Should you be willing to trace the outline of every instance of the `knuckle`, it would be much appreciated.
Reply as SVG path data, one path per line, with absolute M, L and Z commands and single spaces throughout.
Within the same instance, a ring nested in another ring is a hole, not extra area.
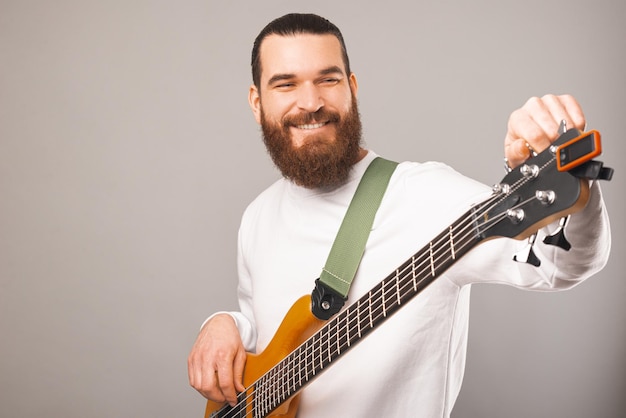
M 215 358 L 218 363 L 222 364 L 227 363 L 231 363 L 233 358 L 233 353 L 228 350 L 218 350 L 215 354 Z
M 553 94 L 544 94 L 546 95 L 542 96 L 541 101 L 548 102 L 554 102 L 558 101 L 558 98 Z
M 526 102 L 524 107 L 529 108 L 533 108 L 539 105 L 541 101 L 541 100 L 539 97 L 535 96 L 531 97 L 526 101 Z

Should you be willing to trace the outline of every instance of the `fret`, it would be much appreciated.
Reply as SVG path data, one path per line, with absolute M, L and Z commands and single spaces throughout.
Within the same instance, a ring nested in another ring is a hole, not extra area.
M 411 263 L 412 279 L 414 291 L 417 292 L 418 288 L 416 277 L 416 266 L 415 255 L 413 255 L 411 259 Z
M 351 331 L 350 337 L 348 340 L 348 347 L 352 347 L 352 344 L 359 341 L 361 337 L 360 318 L 360 303 L 358 303 L 353 309 L 349 309 L 349 328 Z
M 453 229 L 451 225 L 449 228 L 449 240 L 451 252 L 452 259 L 456 261 L 456 257 L 454 245 L 454 242 Z
M 277 397 L 279 402 L 276 406 L 286 398 L 286 394 L 289 390 L 289 385 L 288 381 L 289 377 L 289 369 L 286 364 L 283 364 L 280 370 L 278 385 Z
M 381 290 L 381 299 L 383 304 L 384 310 L 384 312 L 383 317 L 387 317 L 391 307 L 392 301 L 389 297 L 388 295 L 389 291 L 388 286 L 387 286 L 390 281 L 386 281 L 382 287 Z M 387 279 L 391 280 L 389 277 Z
M 322 347 L 320 344 L 319 337 L 317 343 L 317 344 L 314 350 L 313 349 L 314 359 L 317 360 L 317 364 L 313 364 L 313 368 L 312 370 L 314 376 L 317 371 L 322 369 Z M 320 337 L 321 339 L 321 334 Z
M 272 383 L 270 396 L 268 402 L 270 410 L 273 408 L 274 404 L 279 397 L 279 391 L 280 381 L 279 377 L 280 373 L 280 368 L 276 368 L 276 370 L 272 377 Z
M 357 321 L 357 332 L 359 339 L 362 337 L 361 330 L 361 322 L 360 318 L 361 308 L 361 301 L 360 298 L 357 302 L 357 314 L 358 312 Z
M 307 376 L 312 372 L 314 373 L 315 369 L 316 350 L 315 349 L 316 345 L 312 342 L 307 345 L 306 352 L 304 358 L 301 358 L 302 365 L 300 368 L 300 384 L 301 386 L 305 384 L 307 380 Z
M 339 324 L 339 320 L 337 320 L 336 329 L 337 330 L 335 335 L 337 348 L 337 354 L 340 354 L 341 350 L 341 345 L 340 343 L 341 339 L 340 334 L 341 336 Z M 329 355 L 329 364 L 331 361 L 331 359 Z
M 252 411 L 253 409 L 253 415 L 256 416 L 260 416 L 260 408 L 258 400 L 258 391 L 255 391 L 255 396 L 253 400 Z M 257 387 L 258 389 L 258 384 Z
M 359 337 L 363 338 L 362 337 L 366 335 L 368 329 L 369 319 L 369 312 L 368 305 L 367 301 L 362 298 L 358 300 L 359 306 L 358 315 L 359 333 Z
M 331 344 L 330 338 L 327 338 L 326 341 L 327 348 L 326 351 L 327 357 L 327 361 L 330 362 L 332 357 Z
M 263 405 L 264 397 L 264 392 L 265 388 L 264 381 L 265 383 L 265 378 L 263 378 L 260 382 L 259 380 L 259 384 L 257 387 L 257 392 L 258 392 L 256 400 L 257 404 L 257 409 L 259 413 L 260 414 L 261 414 Z
M 372 313 L 372 305 L 371 301 L 372 295 L 372 291 L 369 291 L 368 293 L 369 299 L 368 308 L 369 312 L 368 316 L 370 325 L 370 328 L 374 328 Z
M 298 354 L 294 360 L 294 364 L 293 366 L 296 370 L 297 378 L 296 376 L 298 388 L 303 385 L 303 375 L 306 376 L 309 372 L 310 367 L 314 367 L 315 362 L 315 358 L 314 347 L 316 343 L 314 337 L 304 343 L 298 350 Z
M 292 352 L 287 358 L 287 363 L 289 366 L 287 369 L 289 373 L 288 382 L 289 386 L 289 390 L 290 392 L 295 390 L 296 386 L 296 380 L 297 378 L 295 372 L 294 374 L 294 369 L 293 365 L 296 364 L 296 357 L 295 352 Z M 300 353 L 299 349 L 297 352 Z
M 281 400 L 286 399 L 285 386 L 286 381 L 285 377 L 289 375 L 285 373 L 285 365 L 282 365 L 284 366 L 280 368 L 279 389 L 279 399 Z
M 315 371 L 317 370 L 318 366 L 315 365 L 315 360 L 320 360 L 321 356 L 319 353 L 319 341 L 320 337 L 318 336 L 316 342 L 314 339 L 315 343 L 311 346 L 311 371 L 315 376 Z
M 346 331 L 345 333 L 341 333 L 339 334 L 340 344 L 339 344 L 342 349 L 343 350 L 347 349 L 350 345 L 349 335 L 350 323 L 350 317 L 349 312 L 347 309 L 342 317 L 342 320 Z M 339 351 L 338 349 L 338 353 L 339 355 Z
M 272 385 L 273 371 L 268 374 L 266 381 L 266 382 L 263 401 L 263 408 L 266 412 L 269 408 L 270 398 L 272 391 Z
M 318 359 L 318 365 L 315 370 L 322 370 L 325 362 L 324 358 L 328 356 L 328 353 L 330 349 L 330 345 L 329 330 L 325 330 L 327 331 L 319 336 L 319 340 L 318 346 L 316 346 L 317 355 Z
M 278 371 L 280 370 L 276 369 L 275 369 L 271 376 L 270 396 L 268 398 L 268 408 L 271 408 L 272 404 L 272 400 L 276 397 L 277 391 Z
M 399 273 L 399 269 L 397 269 L 396 272 L 396 281 L 395 279 L 396 287 L 396 293 L 398 306 L 402 305 L 401 304 L 400 293 L 400 284 Z
M 361 336 L 360 329 L 360 316 L 359 305 L 357 302 L 357 306 L 350 310 L 350 317 L 349 326 L 352 331 L 351 337 L 349 340 L 350 346 L 354 341 L 358 342 Z
M 298 355 L 297 360 L 298 360 L 296 364 L 298 377 L 298 386 L 301 387 L 303 386 L 303 373 L 305 376 L 308 369 L 309 357 L 310 343 L 307 342 L 305 352 L 300 351 Z M 311 356 L 311 362 L 314 360 Z
M 350 346 L 351 341 L 350 340 L 351 318 L 351 310 L 348 308 L 344 313 L 345 319 L 344 319 L 346 331 L 345 336 L 345 341 L 343 341 L 344 340 L 344 336 L 342 336 L 342 341 L 342 346 L 344 350 L 348 349 Z
M 384 291 L 385 286 L 385 282 L 384 279 L 381 283 L 381 295 L 383 315 L 385 317 L 387 316 L 385 298 L 385 289 Z
M 347 350 L 350 347 L 351 341 L 350 333 L 351 325 L 352 314 L 349 308 L 345 312 L 345 317 L 344 319 L 346 331 L 344 336 L 342 336 L 341 340 L 341 344 L 343 351 Z
M 284 366 L 285 373 L 283 387 L 283 392 L 282 396 L 286 398 L 288 394 L 295 390 L 295 378 L 294 357 L 291 355 L 286 358 L 287 361 Z
M 375 324 L 371 327 L 373 328 L 378 321 L 378 319 L 382 314 L 384 318 L 383 311 L 383 304 L 379 301 L 378 300 L 376 295 L 377 295 L 380 290 L 381 294 L 381 300 L 382 298 L 382 287 L 381 289 L 377 289 L 374 293 L 374 298 L 377 298 L 371 301 L 373 307 L 372 312 L 372 319 L 374 323 Z M 376 305 L 373 304 L 376 303 Z
M 433 249 L 432 251 L 433 245 L 431 241 L 429 244 L 430 263 L 431 271 L 432 276 L 434 277 L 436 276 L 434 262 L 433 253 Z
M 251 405 L 251 409 L 254 415 L 258 415 L 259 411 L 259 388 L 261 383 L 261 379 L 259 379 L 255 384 L 255 385 L 251 393 L 253 395 L 251 401 L 250 399 Z M 246 394 L 246 392 L 242 392 L 241 396 L 242 395 Z
M 308 353 L 310 348 L 310 345 L 307 341 L 307 344 L 305 344 L 305 356 L 303 360 L 299 354 L 298 358 L 300 361 L 296 364 L 299 364 L 298 371 L 298 386 L 301 387 L 303 386 L 302 378 L 303 376 L 302 377 L 303 370 L 304 372 L 307 367 L 307 359 L 309 355 Z M 314 361 L 314 358 L 312 358 L 312 361 Z
M 315 375 L 315 371 L 317 370 L 317 366 L 315 366 L 315 360 L 319 358 L 321 359 L 321 355 L 321 353 L 318 357 L 319 346 L 319 342 L 318 342 L 311 347 L 311 365 L 312 365 L 311 369 L 311 373 L 314 377 Z M 318 349 L 314 348 L 318 346 Z M 321 360 L 320 359 L 320 364 L 321 362 Z
M 272 373 L 270 372 L 267 377 L 265 381 L 263 396 L 262 410 L 265 412 L 268 410 L 269 406 L 269 396 L 271 392 L 271 383 Z
M 305 373 L 308 368 L 309 361 L 313 362 L 313 358 L 309 359 L 309 353 L 311 344 L 308 341 L 305 346 L 305 351 L 300 350 L 297 357 L 297 363 L 293 366 L 297 368 L 298 380 L 298 386 L 301 387 L 303 386 L 303 373 Z
M 267 399 L 267 381 L 267 377 L 265 378 L 263 382 L 263 388 L 261 400 L 260 404 L 260 408 L 262 413 L 265 414 Z

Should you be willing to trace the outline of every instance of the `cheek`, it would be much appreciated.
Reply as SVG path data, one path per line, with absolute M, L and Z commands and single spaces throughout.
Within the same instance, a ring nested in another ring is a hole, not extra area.
M 261 108 L 266 120 L 273 123 L 280 123 L 285 115 L 288 114 L 290 107 L 284 103 L 274 100 L 266 100 L 262 102 Z
M 335 97 L 333 101 L 336 105 L 337 109 L 343 113 L 350 111 L 352 107 L 352 96 L 350 91 L 348 88 L 348 91 L 343 94 L 339 95 L 339 94 Z

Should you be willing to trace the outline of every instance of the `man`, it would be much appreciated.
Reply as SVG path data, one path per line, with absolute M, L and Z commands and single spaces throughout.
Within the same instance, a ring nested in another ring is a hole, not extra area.
M 360 146 L 361 125 L 356 102 L 358 87 L 356 76 L 351 72 L 343 38 L 336 27 L 319 16 L 289 14 L 272 22 L 257 36 L 252 53 L 253 84 L 249 93 L 249 102 L 257 122 L 261 124 L 266 147 L 284 178 L 271 185 L 246 209 L 240 229 L 238 263 L 240 312 L 216 313 L 205 322 L 188 359 L 190 384 L 208 399 L 235 404 L 237 392 L 241 392 L 246 350 L 260 352 L 266 347 L 287 310 L 297 298 L 310 293 L 320 273 L 345 212 L 363 172 L 376 155 Z M 510 257 L 525 244 L 511 239 L 495 239 L 480 245 L 460 260 L 417 297 L 303 389 L 298 417 L 334 416 L 339 417 L 449 417 L 463 378 L 468 326 L 470 283 L 499 282 L 526 289 L 555 290 L 570 288 L 602 268 L 608 256 L 610 240 L 607 217 L 597 183 L 593 183 L 587 207 L 570 217 L 567 234 L 573 246 L 569 252 L 543 245 L 535 249 L 542 261 L 540 268 L 511 261 Z M 397 166 L 375 220 L 367 246 L 345 306 L 349 306 L 475 203 L 483 200 L 491 190 L 439 163 L 404 163 Z M 510 116 L 505 142 L 505 154 L 510 166 L 516 166 L 529 157 L 530 149 L 541 151 L 556 139 L 560 120 L 566 120 L 567 126 L 583 129 L 586 121 L 578 103 L 570 96 L 547 96 L 532 99 Z

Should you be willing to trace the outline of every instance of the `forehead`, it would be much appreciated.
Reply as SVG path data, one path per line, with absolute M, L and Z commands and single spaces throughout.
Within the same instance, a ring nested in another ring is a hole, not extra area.
M 345 70 L 340 42 L 333 34 L 301 34 L 285 36 L 273 34 L 264 39 L 260 47 L 261 79 L 262 83 L 277 74 L 283 74 L 304 75 L 318 72 L 331 66 L 335 66 Z

